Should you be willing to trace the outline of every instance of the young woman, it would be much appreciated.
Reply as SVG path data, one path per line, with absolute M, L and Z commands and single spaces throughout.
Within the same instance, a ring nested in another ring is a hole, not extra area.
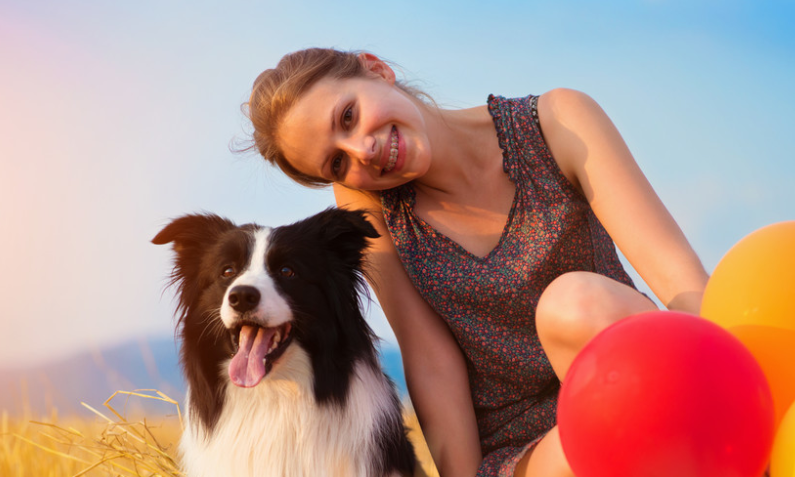
M 290 54 L 256 79 L 248 108 L 254 128 L 254 145 L 260 153 L 300 183 L 311 186 L 332 183 L 339 206 L 368 209 L 380 234 L 368 253 L 371 283 L 400 344 L 409 391 L 434 459 L 442 476 L 571 476 L 555 424 L 557 392 L 574 357 L 593 336 L 623 317 L 656 308 L 652 301 L 635 289 L 616 256 L 614 241 L 667 308 L 697 313 L 708 276 L 690 245 L 645 178 L 613 124 L 593 100 L 580 92 L 562 89 L 515 100 L 490 95 L 487 105 L 463 110 L 444 110 L 421 100 L 414 91 L 397 81 L 392 67 L 372 54 L 310 49 Z

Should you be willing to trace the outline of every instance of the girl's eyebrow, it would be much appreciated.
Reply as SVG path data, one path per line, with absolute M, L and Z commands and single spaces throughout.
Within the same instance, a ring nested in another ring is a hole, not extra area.
M 326 171 L 328 170 L 331 157 L 327 155 L 325 151 L 323 152 L 324 156 L 322 162 L 320 166 L 320 176 L 325 178 L 327 176 Z
M 336 124 L 336 115 L 337 105 L 336 105 L 332 108 L 331 113 L 331 132 L 333 133 L 335 132 Z
M 321 170 L 321 177 L 326 178 L 334 175 L 329 172 L 330 168 L 330 164 L 332 159 L 332 156 L 327 156 L 325 160 L 324 159 L 323 167 Z
M 331 113 L 331 131 L 333 135 L 336 129 L 336 124 L 338 115 L 338 111 L 343 103 L 343 101 L 338 98 L 335 102 L 332 108 Z

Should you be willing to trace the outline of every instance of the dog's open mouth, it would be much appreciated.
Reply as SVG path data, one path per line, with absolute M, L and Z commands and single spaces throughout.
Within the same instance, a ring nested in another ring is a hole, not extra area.
M 274 327 L 262 327 L 254 323 L 246 322 L 231 331 L 237 350 L 229 365 L 229 375 L 233 384 L 242 387 L 255 387 L 271 369 L 274 363 L 284 352 L 291 340 L 291 324 L 287 323 Z

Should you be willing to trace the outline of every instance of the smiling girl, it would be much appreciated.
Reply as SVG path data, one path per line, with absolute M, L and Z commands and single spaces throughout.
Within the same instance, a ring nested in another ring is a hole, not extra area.
M 392 67 L 372 54 L 311 48 L 288 55 L 256 79 L 248 107 L 256 150 L 295 180 L 310 187 L 331 183 L 340 207 L 367 209 L 380 234 L 367 253 L 371 283 L 400 344 L 410 395 L 438 469 L 443 476 L 572 476 L 561 447 L 555 420 L 557 392 L 575 356 L 594 335 L 624 317 L 657 307 L 636 289 L 616 256 L 616 244 L 666 307 L 697 314 L 707 275 L 696 254 L 645 178 L 615 127 L 599 106 L 585 94 L 564 88 L 518 99 L 489 96 L 487 104 L 466 110 L 443 110 L 421 99 L 421 95 L 397 81 Z

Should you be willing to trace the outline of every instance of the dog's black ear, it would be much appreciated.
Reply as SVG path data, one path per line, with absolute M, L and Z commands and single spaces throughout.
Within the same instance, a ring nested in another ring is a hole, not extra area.
M 360 210 L 352 210 L 332 208 L 316 215 L 322 222 L 321 232 L 326 243 L 344 260 L 353 262 L 352 264 L 358 268 L 364 251 L 368 245 L 367 239 L 378 238 L 380 235 L 366 217 L 367 212 Z
M 327 239 L 333 239 L 341 235 L 355 234 L 370 238 L 377 238 L 380 236 L 373 226 L 366 218 L 367 212 L 359 209 L 348 209 L 330 208 L 320 214 L 327 226 L 325 229 Z
M 228 220 L 213 214 L 190 214 L 174 219 L 152 239 L 152 243 L 159 245 L 173 243 L 173 248 L 178 254 L 206 243 L 210 242 L 220 234 L 235 227 L 235 224 Z

